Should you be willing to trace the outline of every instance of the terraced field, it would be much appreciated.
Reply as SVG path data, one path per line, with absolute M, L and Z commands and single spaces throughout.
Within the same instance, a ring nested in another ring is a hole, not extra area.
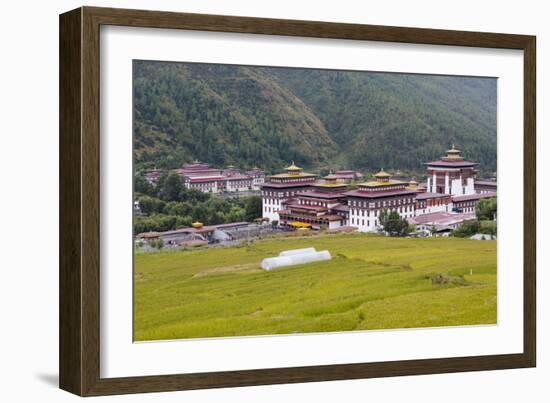
M 477 241 L 455 238 L 404 239 L 358 234 L 342 234 L 310 237 L 260 240 L 248 246 L 173 252 L 137 253 L 135 258 L 134 281 L 135 341 L 253 335 L 466 325 L 497 323 L 497 294 L 496 241 Z M 263 258 L 277 255 L 282 250 L 312 246 L 319 250 L 329 249 L 333 260 L 267 271 L 263 271 L 259 265 Z

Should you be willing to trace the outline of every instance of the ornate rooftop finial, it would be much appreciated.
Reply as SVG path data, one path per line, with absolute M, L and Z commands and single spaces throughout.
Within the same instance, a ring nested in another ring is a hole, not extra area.
M 373 176 L 379 181 L 389 181 L 389 180 L 391 176 L 389 173 L 385 172 L 383 168 L 378 173 Z
M 460 150 L 459 150 L 455 148 L 455 144 L 453 143 L 451 149 L 447 150 L 447 155 L 443 158 L 448 159 L 462 159 Z
M 299 167 L 294 164 L 294 161 L 292 161 L 292 164 L 285 169 L 288 171 L 299 171 L 303 169 Z

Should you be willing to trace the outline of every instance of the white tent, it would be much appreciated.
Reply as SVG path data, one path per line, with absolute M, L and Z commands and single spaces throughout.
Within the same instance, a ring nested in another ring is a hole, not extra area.
M 330 260 L 331 256 L 328 250 L 318 252 L 313 248 L 306 248 L 302 249 L 290 250 L 279 253 L 280 256 L 263 259 L 261 266 L 264 270 L 270 270 L 282 267 L 303 264 L 318 261 Z
M 289 256 L 307 253 L 315 253 L 316 251 L 316 249 L 312 247 L 308 247 L 310 248 L 295 249 L 291 250 L 283 251 L 279 253 L 279 256 Z

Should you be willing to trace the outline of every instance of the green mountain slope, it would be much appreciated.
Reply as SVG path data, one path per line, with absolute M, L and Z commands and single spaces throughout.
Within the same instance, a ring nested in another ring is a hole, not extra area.
M 384 73 L 353 72 L 301 69 L 135 61 L 134 66 L 134 148 L 137 167 L 176 167 L 187 161 L 197 159 L 217 165 L 231 164 L 248 167 L 257 165 L 274 172 L 293 160 L 309 169 L 348 167 L 361 170 L 393 169 L 421 170 L 423 162 L 439 157 L 453 143 L 463 150 L 464 156 L 481 163 L 480 168 L 487 171 L 496 170 L 496 80 L 492 79 Z

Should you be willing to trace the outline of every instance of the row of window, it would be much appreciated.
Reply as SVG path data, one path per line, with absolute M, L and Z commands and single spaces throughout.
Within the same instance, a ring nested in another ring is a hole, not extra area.
M 279 199 L 275 199 L 267 198 L 269 199 L 264 199 L 263 202 L 265 204 L 273 204 L 278 205 L 280 204 L 280 200 Z
M 355 209 L 350 209 L 350 211 L 351 215 L 364 216 L 370 217 L 370 214 L 371 210 Z M 413 212 L 414 210 L 413 205 L 406 205 L 405 206 L 401 206 L 391 209 L 400 213 Z M 378 210 L 372 210 L 373 214 L 374 217 L 378 216 L 380 211 Z
M 349 206 L 353 206 L 367 208 L 376 208 L 394 206 L 409 204 L 413 202 L 413 198 L 409 197 L 409 198 L 395 199 L 373 202 L 360 201 L 354 200 L 350 200 L 348 203 Z
M 354 225 L 358 225 L 365 226 L 365 219 L 358 219 L 352 218 L 351 220 L 351 224 Z M 373 222 L 375 227 L 378 226 L 378 221 L 376 218 Z M 370 227 L 370 223 L 371 221 L 367 219 L 366 221 L 366 225 L 369 227 Z
M 290 197 L 295 195 L 298 193 L 303 192 L 301 191 L 288 191 L 284 192 L 266 191 L 262 191 L 262 196 L 267 197 L 265 196 L 272 197 L 280 197 L 278 198 L 286 197 Z
M 439 206 L 448 204 L 448 201 L 446 201 L 443 199 L 442 199 L 436 198 L 438 199 L 434 199 L 419 201 L 417 201 L 419 207 L 422 208 L 426 207 L 427 206 Z
M 232 186 L 233 187 L 246 187 L 251 186 L 252 181 L 228 181 L 227 186 L 228 184 L 228 187 Z
M 217 187 L 215 183 L 191 183 L 190 186 L 195 188 L 208 189 L 215 188 Z
M 384 190 L 395 190 L 404 189 L 405 186 L 401 185 L 396 185 L 398 186 L 388 186 L 384 187 Z M 375 188 L 369 187 L 361 187 L 360 185 L 361 190 L 374 191 L 378 191 L 381 189 L 378 187 L 373 187 Z
M 300 178 L 276 179 L 275 178 L 274 182 L 283 183 L 290 183 L 306 181 L 312 181 L 316 178 L 308 178 L 298 177 Z
M 476 201 L 467 201 L 463 202 L 455 203 L 455 206 L 458 207 L 470 206 L 474 206 L 476 205 Z
M 316 206 L 327 207 L 327 203 L 325 202 L 318 201 L 314 200 L 306 200 L 300 199 L 299 202 L 299 204 L 305 205 Z

